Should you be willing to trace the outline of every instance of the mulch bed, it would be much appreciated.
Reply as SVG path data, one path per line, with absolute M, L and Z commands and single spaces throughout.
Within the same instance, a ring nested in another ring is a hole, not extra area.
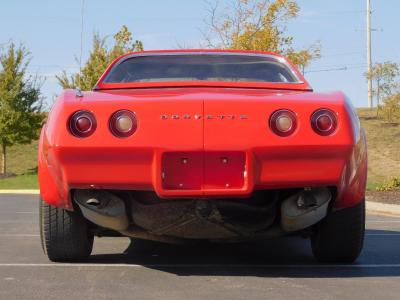
M 398 191 L 367 191 L 366 194 L 366 199 L 369 201 L 391 204 L 399 204 L 400 206 L 400 190 L 396 190 Z

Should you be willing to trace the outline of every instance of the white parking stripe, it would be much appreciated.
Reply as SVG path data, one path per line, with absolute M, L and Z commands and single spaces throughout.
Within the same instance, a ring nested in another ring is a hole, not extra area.
M 13 223 L 20 224 L 34 224 L 38 223 L 33 221 L 17 220 L 0 220 L 0 223 L 5 224 L 11 223 L 15 224 Z
M 37 237 L 41 235 L 37 234 L 17 234 L 19 233 L 14 234 L 10 234 L 4 233 L 5 234 L 0 233 L 0 237 Z M 366 233 L 365 236 L 400 236 L 400 232 L 398 233 Z
M 0 234 L 0 237 L 38 237 L 41 235 L 37 234 Z
M 36 237 L 41 236 L 38 234 L 1 234 L 0 232 L 0 237 Z M 399 236 L 400 238 L 400 233 L 366 233 L 365 236 Z
M 59 264 L 55 263 L 0 263 L 0 267 L 56 267 L 60 268 L 71 267 L 77 267 L 81 268 L 85 267 L 90 268 L 116 268 L 114 267 L 122 268 L 144 268 L 148 267 L 153 268 L 168 268 L 166 267 L 175 268 L 259 268 L 273 268 L 278 269 L 283 268 L 287 269 L 288 268 L 345 268 L 349 269 L 354 268 L 358 269 L 361 268 L 400 268 L 400 264 L 339 264 L 335 265 L 327 264 L 293 264 L 287 265 L 261 264 L 145 264 L 141 265 L 135 264 L 112 264 L 90 263 L 86 264 L 82 263 L 63 263 Z

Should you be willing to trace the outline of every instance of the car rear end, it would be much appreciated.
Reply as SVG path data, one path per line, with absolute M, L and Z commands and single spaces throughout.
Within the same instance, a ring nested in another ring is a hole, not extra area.
M 302 232 L 313 236 L 317 257 L 329 259 L 330 248 L 325 249 L 327 242 L 317 238 L 332 222 L 327 221 L 333 216 L 358 207 L 357 213 L 362 215 L 366 175 L 366 152 L 365 139 L 351 105 L 342 93 L 321 94 L 313 93 L 306 84 L 302 89 L 276 85 L 271 88 L 242 87 L 234 83 L 229 85 L 167 86 L 152 86 L 133 89 L 100 88 L 96 91 L 77 96 L 73 91 L 67 91 L 55 105 L 42 132 L 39 157 L 39 174 L 42 198 L 50 205 L 68 211 L 79 211 L 85 218 L 98 225 L 97 232 L 111 230 L 128 236 L 168 242 L 180 242 L 206 239 L 221 242 L 246 241 Z M 354 250 L 351 257 L 355 258 L 360 253 Z M 350 253 L 344 244 L 344 253 Z

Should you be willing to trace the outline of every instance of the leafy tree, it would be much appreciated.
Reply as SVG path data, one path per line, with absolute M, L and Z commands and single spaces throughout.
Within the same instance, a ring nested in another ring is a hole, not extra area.
M 69 76 L 67 72 L 63 71 L 61 75 L 56 76 L 59 84 L 64 88 L 74 88 L 79 87 L 83 90 L 91 90 L 111 62 L 123 54 L 134 51 L 143 51 L 143 45 L 141 41 L 137 40 L 133 43 L 132 38 L 132 34 L 124 24 L 119 32 L 113 36 L 114 44 L 111 48 L 108 48 L 106 44 L 106 38 L 101 38 L 98 34 L 94 34 L 91 52 L 87 61 L 82 69 L 81 74 L 79 72 Z
M 398 87 L 398 83 L 396 83 L 396 78 L 400 75 L 399 65 L 393 62 L 387 61 L 388 62 L 378 63 L 374 64 L 372 68 L 370 73 L 365 73 L 364 76 L 368 79 L 372 79 L 374 83 L 373 93 L 376 97 L 377 108 L 381 104 L 383 99 L 392 95 L 394 90 Z
M 287 56 L 295 65 L 303 68 L 307 66 L 311 60 L 320 57 L 320 45 L 316 43 L 308 48 L 299 50 L 293 49 L 293 37 L 286 35 L 286 25 L 288 21 L 297 17 L 300 9 L 295 0 L 232 0 L 229 6 L 221 11 L 218 0 L 214 3 L 209 3 L 208 16 L 206 23 L 208 28 L 208 32 L 204 34 L 208 47 L 217 48 L 247 50 L 254 50 L 274 52 Z
M 400 93 L 399 93 L 386 97 L 383 101 L 383 106 L 379 108 L 382 112 L 384 119 L 391 123 L 395 121 L 400 121 Z
M 16 47 L 12 42 L 6 52 L 0 55 L 0 142 L 2 150 L 2 154 L 1 173 L 5 174 L 7 171 L 6 156 L 7 158 L 7 148 L 15 144 L 26 144 L 38 138 L 44 115 L 41 111 L 42 107 L 42 98 L 40 92 L 40 83 L 37 77 L 28 76 L 26 71 L 30 61 L 30 52 L 23 46 Z

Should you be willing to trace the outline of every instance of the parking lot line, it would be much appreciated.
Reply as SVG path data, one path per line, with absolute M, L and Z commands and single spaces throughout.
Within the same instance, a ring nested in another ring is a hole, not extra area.
M 0 237 L 38 237 L 41 235 L 37 234 L 0 234 Z
M 37 224 L 37 222 L 35 221 L 18 220 L 17 220 L 0 220 L 0 223 L 3 224 Z
M 38 214 L 38 212 L 27 212 L 21 211 L 21 212 L 5 211 L 1 211 L 0 214 L 1 215 L 19 214 Z
M 41 235 L 37 234 L 1 234 L 0 232 L 0 237 L 38 237 Z M 400 233 L 366 233 L 365 236 L 400 236 Z
M 86 264 L 82 263 L 14 263 L 0 263 L 0 267 L 42 267 L 49 268 L 47 267 L 68 268 L 72 267 L 103 268 L 144 268 L 148 267 L 153 268 L 259 268 L 330 268 L 344 268 L 348 269 L 355 268 L 400 268 L 400 264 L 336 264 L 338 265 L 330 264 L 284 264 L 280 265 L 274 264 L 145 264 L 141 265 L 137 264 L 126 264 L 90 263 Z
M 393 223 L 400 223 L 400 220 L 375 220 L 371 221 L 367 221 L 366 224 L 368 225 L 370 223 L 377 223 L 381 224 L 388 223 L 388 224 Z M 0 220 L 0 223 L 37 223 L 34 221 L 28 221 L 10 220 Z

